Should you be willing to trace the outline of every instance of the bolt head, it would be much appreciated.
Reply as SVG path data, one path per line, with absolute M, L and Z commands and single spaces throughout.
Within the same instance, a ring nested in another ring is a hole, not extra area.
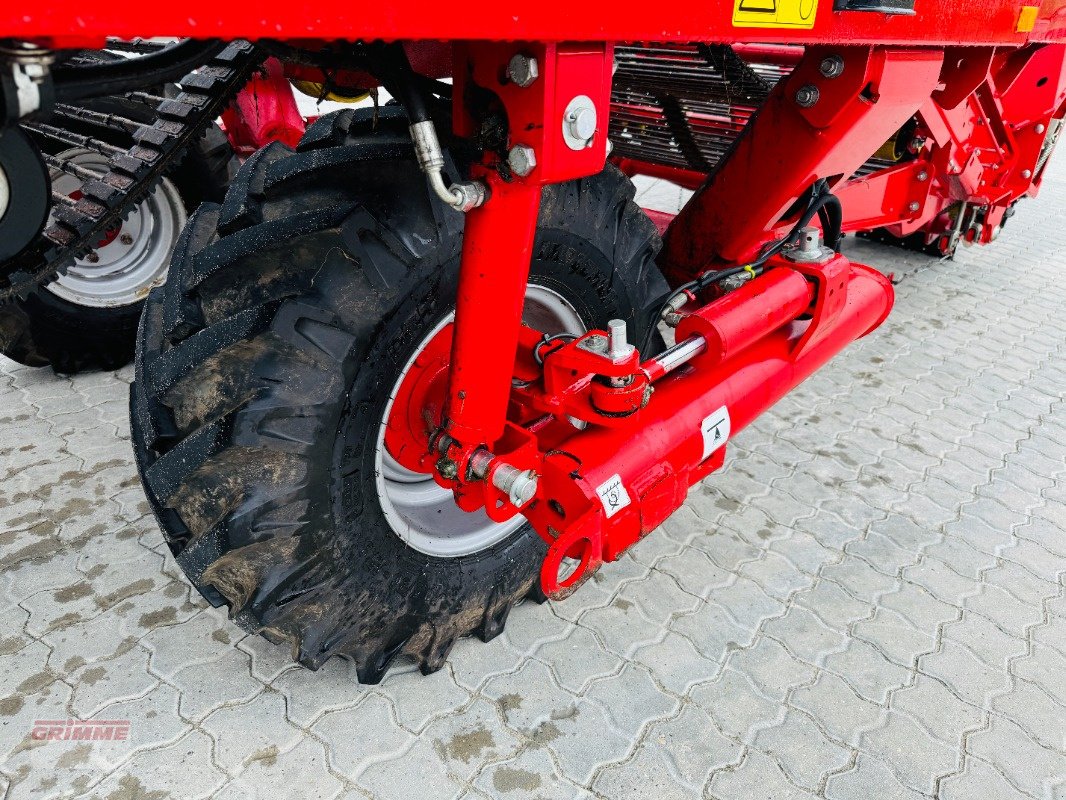
M 908 210 L 912 213 L 918 212 L 921 207 L 919 201 L 911 201 L 908 206 Z
M 564 142 L 572 150 L 579 151 L 593 146 L 598 123 L 597 109 L 591 98 L 586 95 L 577 95 L 570 100 L 563 113 L 561 123 L 561 130 Z
M 521 177 L 525 177 L 531 174 L 537 163 L 534 150 L 530 147 L 525 145 L 516 145 L 509 150 L 508 157 L 508 163 L 513 173 Z
M 128 246 L 133 244 L 133 237 L 127 233 L 123 233 L 120 237 L 120 242 L 124 245 Z
M 586 350 L 596 353 L 604 354 L 608 352 L 609 344 L 609 339 L 601 334 L 591 334 L 583 342 Z
M 517 54 L 509 60 L 507 74 L 511 81 L 522 88 L 528 88 L 539 78 L 539 66 L 535 58 L 521 54 Z
M 436 469 L 441 476 L 447 480 L 455 480 L 458 475 L 458 466 L 455 461 L 447 457 L 442 457 L 436 461 Z
M 538 486 L 538 476 L 533 470 L 527 470 L 522 472 L 516 477 L 508 494 L 508 498 L 515 507 L 521 507 L 525 505 L 535 497 Z
M 569 114 L 567 119 L 568 127 L 572 135 L 576 138 L 587 140 L 595 134 L 597 121 L 596 116 L 596 112 L 594 107 L 581 107 L 576 109 Z
M 1030 179 L 1032 176 L 1032 172 L 1033 171 L 1026 169 L 1021 172 L 1022 179 Z
M 1034 132 L 1037 134 L 1042 134 L 1045 132 L 1046 128 L 1044 124 L 1037 124 L 1034 128 Z
M 822 59 L 819 69 L 823 76 L 830 79 L 838 77 L 844 72 L 844 61 L 839 55 L 831 55 Z
M 89 263 L 99 263 L 99 255 L 95 252 L 91 252 L 85 256 L 85 260 Z
M 927 181 L 929 176 L 927 172 L 923 170 L 924 171 L 920 171 L 916 177 L 919 182 L 923 182 Z
M 810 108 L 817 104 L 820 98 L 820 93 L 817 87 L 811 84 L 807 84 L 796 91 L 795 101 L 801 108 Z

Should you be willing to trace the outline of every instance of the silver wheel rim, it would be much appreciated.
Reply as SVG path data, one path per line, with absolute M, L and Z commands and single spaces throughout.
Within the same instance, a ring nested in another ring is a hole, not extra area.
M 174 185 L 168 179 L 162 179 L 154 191 L 134 206 L 111 241 L 93 251 L 92 256 L 76 260 L 65 273 L 46 286 L 49 292 L 80 307 L 111 308 L 128 306 L 142 301 L 153 287 L 162 283 L 165 278 L 170 256 L 187 219 L 184 203 Z M 101 172 L 107 172 L 109 161 L 101 153 L 76 147 L 61 153 L 59 157 L 82 167 Z M 53 190 L 68 196 L 81 189 L 82 180 L 67 173 L 54 171 L 51 176 Z
M 10 184 L 6 172 L 0 166 L 0 220 L 4 217 L 9 206 L 10 200 Z
M 456 506 L 451 491 L 440 487 L 426 474 L 407 470 L 388 453 L 384 445 L 385 427 L 401 384 L 418 355 L 429 341 L 454 318 L 454 314 L 448 314 L 421 341 L 404 366 L 390 393 L 378 431 L 375 453 L 376 487 L 383 512 L 392 530 L 410 547 L 431 556 L 451 558 L 471 555 L 490 548 L 520 528 L 526 521 L 521 514 L 504 523 L 494 522 L 482 511 L 472 513 L 464 512 Z M 583 333 L 587 328 L 574 307 L 557 292 L 542 286 L 529 284 L 522 316 L 525 323 L 545 333 Z

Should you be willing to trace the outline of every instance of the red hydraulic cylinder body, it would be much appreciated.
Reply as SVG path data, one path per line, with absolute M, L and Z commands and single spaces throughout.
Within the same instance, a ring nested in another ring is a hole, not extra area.
M 760 309 L 758 300 L 747 299 L 747 305 L 713 302 L 698 324 L 727 345 L 705 351 L 687 365 L 657 382 L 653 399 L 630 427 L 592 427 L 566 441 L 567 461 L 582 465 L 579 478 L 569 477 L 581 494 L 562 489 L 563 477 L 559 475 L 560 496 L 569 501 L 567 520 L 591 512 L 599 516 L 599 542 L 591 542 L 598 551 L 586 567 L 593 570 L 600 560 L 611 560 L 662 522 L 684 502 L 688 488 L 722 464 L 719 449 L 730 436 L 741 430 L 845 347 L 880 324 L 890 311 L 894 295 L 889 279 L 867 266 L 850 264 L 846 302 L 835 317 L 820 322 L 829 328 L 809 346 L 796 347 L 813 320 L 783 320 L 777 309 Z M 774 270 L 736 291 L 758 292 L 763 278 L 782 306 L 800 315 L 810 302 L 811 288 L 802 276 L 788 268 Z M 618 478 L 631 502 L 620 510 L 605 514 L 597 490 Z M 553 568 L 575 543 L 561 537 L 546 560 L 542 575 L 545 591 L 560 590 L 552 584 Z M 756 326 L 740 312 L 745 308 L 760 321 Z M 720 443 L 709 439 L 710 434 L 723 434 Z M 709 421 L 720 426 L 717 431 L 708 431 Z M 539 531 L 537 514 L 528 514 Z
M 718 360 L 724 360 L 738 353 L 771 332 L 796 319 L 810 306 L 814 295 L 814 287 L 803 275 L 789 268 L 776 268 L 748 282 L 716 301 L 684 317 L 677 328 L 676 337 L 679 342 L 699 334 L 705 341 L 705 355 Z

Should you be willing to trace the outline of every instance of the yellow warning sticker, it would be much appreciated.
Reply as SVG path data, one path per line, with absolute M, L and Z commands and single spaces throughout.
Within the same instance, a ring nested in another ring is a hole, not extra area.
M 1028 33 L 1034 30 L 1040 9 L 1039 6 L 1023 6 L 1020 11 L 1016 31 Z
M 815 22 L 818 0 L 734 0 L 734 7 L 732 21 L 734 27 L 813 29 Z

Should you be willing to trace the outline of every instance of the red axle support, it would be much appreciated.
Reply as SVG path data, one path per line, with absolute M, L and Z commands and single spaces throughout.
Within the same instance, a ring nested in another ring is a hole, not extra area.
M 551 545 L 552 558 L 581 555 L 587 568 L 615 556 L 681 504 L 686 488 L 714 466 L 707 451 L 692 444 L 716 414 L 740 402 L 738 429 L 850 341 L 879 322 L 891 304 L 891 290 L 883 279 L 874 280 L 838 256 L 821 263 L 774 270 L 694 316 L 681 334 L 701 343 L 686 374 L 661 379 L 669 400 L 655 398 L 649 407 L 650 379 L 668 371 L 658 359 L 638 370 L 635 360 L 589 352 L 587 337 L 546 353 L 542 380 L 534 386 L 515 370 L 521 313 L 541 185 L 598 172 L 606 157 L 605 123 L 584 147 L 568 147 L 565 138 L 567 110 L 578 97 L 586 98 L 603 122 L 609 105 L 610 47 L 470 44 L 456 49 L 456 133 L 468 136 L 478 132 L 477 103 L 494 94 L 508 117 L 509 149 L 525 149 L 524 169 L 501 168 L 490 156 L 476 173 L 490 185 L 490 200 L 470 213 L 465 232 L 442 431 L 421 463 L 434 465 L 438 482 L 455 490 L 457 502 L 467 511 L 482 507 L 501 518 L 518 510 L 486 480 L 503 465 L 544 475 L 535 501 L 522 509 Z M 670 229 L 667 255 L 684 254 L 688 270 L 702 272 L 711 257 L 747 256 L 773 235 L 791 203 L 818 178 L 852 172 L 880 142 L 888 138 L 932 90 L 940 70 L 941 52 L 843 49 L 843 72 L 827 78 L 822 104 L 797 108 L 793 87 L 777 93 L 776 106 L 763 110 L 734 153 Z M 745 194 L 753 208 L 740 207 L 721 192 L 741 179 L 735 161 L 772 155 L 781 134 L 760 124 L 766 116 L 801 128 L 796 147 L 769 165 L 780 173 L 762 181 L 759 193 Z M 508 63 L 515 55 L 538 60 L 539 77 L 523 85 L 509 77 Z M 800 87 L 816 79 L 822 54 L 810 50 L 793 77 Z M 607 526 L 614 515 L 599 500 L 614 487 L 635 507 Z M 537 421 L 537 412 L 547 419 L 575 418 L 593 424 L 582 433 Z M 515 400 L 532 414 L 520 425 L 507 419 L 508 402 Z M 576 573 L 564 586 L 545 577 L 544 588 L 556 592 L 577 580 Z M 578 470 L 558 464 L 575 454 L 580 446 Z M 749 378 L 734 378 L 723 364 L 733 365 Z M 517 375 L 524 386 L 512 392 L 511 377 Z M 809 311 L 809 322 L 792 322 Z
M 491 198 L 484 206 L 468 212 L 465 224 L 444 429 L 454 440 L 476 446 L 495 442 L 503 433 L 523 304 L 541 195 L 541 185 L 536 183 L 508 183 L 489 177 Z
M 455 102 L 457 134 L 469 137 L 482 132 L 478 104 L 506 114 L 510 138 L 474 171 L 489 187 L 489 201 L 468 214 L 445 392 L 439 358 L 423 412 L 443 407 L 439 435 L 393 451 L 407 463 L 435 471 L 438 482 L 453 489 L 459 506 L 502 520 L 521 511 L 550 545 L 541 584 L 548 595 L 566 594 L 602 562 L 612 560 L 680 506 L 689 487 L 723 464 L 725 442 L 849 343 L 879 325 L 892 307 L 892 286 L 881 274 L 817 247 L 770 259 L 763 274 L 681 320 L 677 348 L 643 363 L 629 351 L 611 355 L 591 345 L 603 332 L 591 332 L 577 341 L 544 347 L 542 370 L 531 356 L 541 337 L 519 325 L 542 185 L 594 173 L 604 165 L 610 47 L 521 44 L 470 44 L 457 48 Z M 665 261 L 674 281 L 748 260 L 795 225 L 801 196 L 819 180 L 837 187 L 930 102 L 934 89 L 940 98 L 980 96 L 981 69 L 961 71 L 944 80 L 942 50 L 840 47 L 807 49 L 797 69 L 779 84 L 736 146 L 667 230 Z M 913 160 L 876 176 L 881 202 L 852 203 L 867 222 L 914 213 L 914 224 L 943 207 L 924 165 L 938 166 L 939 149 L 916 146 Z M 600 118 L 586 147 L 566 147 L 567 108 L 583 96 Z M 507 64 L 515 55 L 538 60 L 540 75 L 522 85 L 510 78 Z M 525 474 L 525 490 L 509 493 L 501 474 Z M 398 423 L 404 437 L 425 423 L 424 415 Z M 580 566 L 562 578 L 558 573 L 569 558 Z M 980 108 L 991 109 L 999 96 L 987 91 Z M 516 148 L 526 151 L 521 160 L 510 158 Z M 567 419 L 588 424 L 579 432 Z
M 506 112 L 509 125 L 508 153 L 521 152 L 521 161 L 511 158 L 502 166 L 489 158 L 478 174 L 488 181 L 489 201 L 467 214 L 457 297 L 454 339 L 443 430 L 459 445 L 453 456 L 462 469 L 475 448 L 492 444 L 503 435 L 524 299 L 542 185 L 598 173 L 604 167 L 613 51 L 609 44 L 557 45 L 509 43 L 505 44 L 470 44 L 456 49 L 455 132 L 468 136 L 477 130 L 470 106 L 477 89 L 496 95 Z M 594 122 L 594 133 L 577 147 L 564 137 L 569 111 L 577 100 Z M 524 87 L 508 77 L 508 65 L 515 55 L 537 60 L 536 76 Z
M 542 588 L 551 596 L 567 595 L 603 561 L 610 561 L 665 520 L 683 503 L 689 487 L 723 464 L 725 442 L 850 343 L 873 329 L 888 315 L 894 297 L 890 281 L 878 272 L 838 256 L 824 266 L 827 272 L 844 274 L 845 301 L 832 318 L 795 319 L 808 309 L 815 289 L 807 279 L 784 264 L 744 286 L 738 300 L 728 295 L 701 310 L 686 331 L 699 331 L 736 346 L 732 348 L 709 347 L 687 364 L 656 383 L 652 401 L 625 426 L 591 426 L 557 446 L 543 460 L 540 499 L 524 512 L 550 547 L 541 571 Z M 561 579 L 559 574 L 566 558 L 579 560 L 581 565 Z

